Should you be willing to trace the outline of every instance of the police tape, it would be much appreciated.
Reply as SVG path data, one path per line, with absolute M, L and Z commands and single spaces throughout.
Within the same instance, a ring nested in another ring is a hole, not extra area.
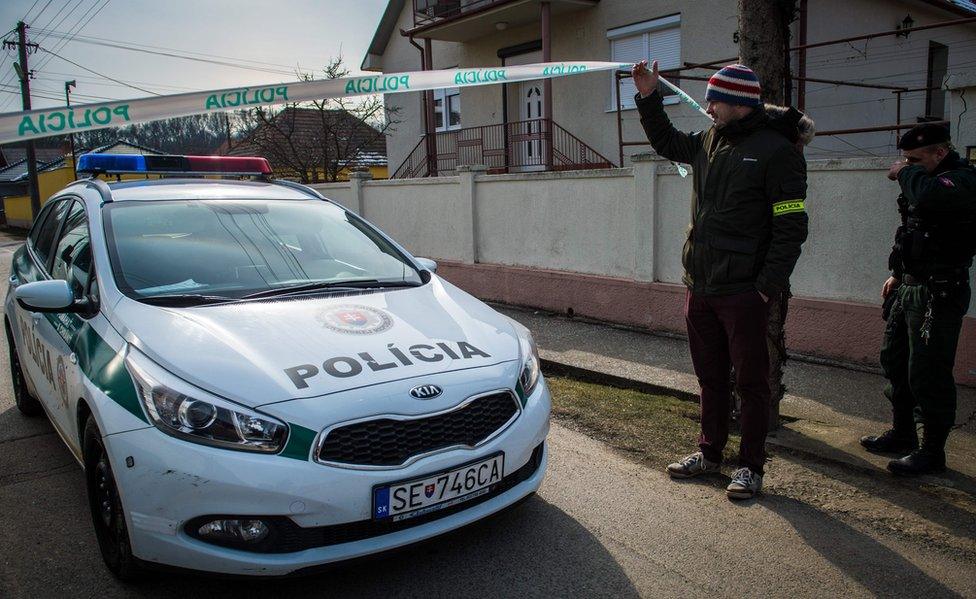
M 553 78 L 599 71 L 630 70 L 633 64 L 609 62 L 568 62 L 482 68 L 468 68 L 384 74 L 233 88 L 114 101 L 0 114 L 0 144 L 184 116 L 306 101 L 376 94 L 414 92 L 453 87 L 467 87 Z

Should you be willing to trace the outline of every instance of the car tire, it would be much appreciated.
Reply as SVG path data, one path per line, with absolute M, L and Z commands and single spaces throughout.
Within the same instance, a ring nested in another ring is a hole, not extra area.
M 144 578 L 145 570 L 140 561 L 132 553 L 123 507 L 107 452 L 94 417 L 89 416 L 85 424 L 83 441 L 86 484 L 90 510 L 100 552 L 106 566 L 118 580 L 125 582 L 136 582 Z
M 19 359 L 19 355 L 9 326 L 5 326 L 8 349 L 11 382 L 17 408 L 24 415 L 30 417 L 36 417 L 44 415 L 44 410 L 37 398 L 31 394 Z

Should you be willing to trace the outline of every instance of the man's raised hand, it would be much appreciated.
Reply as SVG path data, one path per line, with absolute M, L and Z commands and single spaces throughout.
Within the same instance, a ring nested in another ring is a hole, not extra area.
M 634 65 L 631 72 L 635 85 L 643 98 L 646 97 L 658 88 L 659 72 L 658 61 L 652 61 L 650 72 L 647 67 L 648 65 L 646 60 L 642 60 Z

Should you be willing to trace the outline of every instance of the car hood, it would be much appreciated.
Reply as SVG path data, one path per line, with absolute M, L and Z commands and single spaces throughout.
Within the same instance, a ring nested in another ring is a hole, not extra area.
M 387 382 L 491 365 L 519 359 L 519 343 L 511 321 L 473 297 L 435 276 L 424 286 L 339 297 L 332 295 L 298 297 L 179 308 L 152 306 L 124 297 L 113 310 L 114 323 L 126 340 L 168 371 L 207 391 L 251 407 L 294 399 L 314 397 Z

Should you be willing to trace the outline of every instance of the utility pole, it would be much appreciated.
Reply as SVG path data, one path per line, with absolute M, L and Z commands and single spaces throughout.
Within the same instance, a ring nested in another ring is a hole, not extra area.
M 37 50 L 37 44 L 29 44 L 26 39 L 26 31 L 28 26 L 21 20 L 17 25 L 18 38 L 17 42 L 4 41 L 4 48 L 17 46 L 19 50 L 19 63 L 15 63 L 14 67 L 20 80 L 23 105 L 25 111 L 30 110 L 31 106 L 29 80 L 32 74 L 28 66 L 28 58 L 29 50 Z M 27 140 L 26 145 L 26 156 L 30 184 L 32 219 L 36 217 L 40 211 L 40 202 L 35 148 L 32 140 Z
M 74 138 L 73 133 L 69 134 L 73 175 L 73 179 L 77 180 L 76 162 Z M 66 106 L 70 108 L 70 92 L 71 88 L 76 87 L 76 80 L 65 81 L 65 88 Z
M 796 8 L 797 0 L 738 0 L 739 51 L 740 62 L 754 70 L 763 89 L 762 100 L 774 104 L 789 104 L 791 97 L 791 86 L 789 56 L 790 24 L 798 15 Z M 780 298 L 770 299 L 767 340 L 771 396 L 769 419 L 769 430 L 773 431 L 779 428 L 780 403 L 787 389 L 783 383 L 783 367 L 788 357 L 785 342 L 785 323 L 788 311 L 788 300 L 790 295 L 787 290 Z M 741 405 L 737 396 L 734 405 Z

